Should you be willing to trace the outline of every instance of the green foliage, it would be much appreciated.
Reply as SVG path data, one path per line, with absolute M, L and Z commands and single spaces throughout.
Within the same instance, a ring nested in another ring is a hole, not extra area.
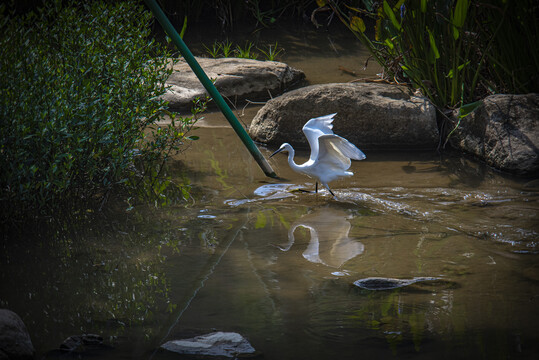
M 259 55 L 252 51 L 254 44 L 250 42 L 246 42 L 245 47 L 242 47 L 239 45 L 236 46 L 236 57 L 240 58 L 251 59 L 256 59 Z
M 0 191 L 1 219 L 6 219 L 28 214 L 51 215 L 61 208 L 78 202 L 87 206 L 102 202 L 111 189 L 119 185 L 132 183 L 135 175 L 145 171 L 136 170 L 135 163 L 144 164 L 165 157 L 183 141 L 192 119 L 175 120 L 172 126 L 163 128 L 155 125 L 165 114 L 166 103 L 158 97 L 166 91 L 165 82 L 172 70 L 163 47 L 150 40 L 150 28 L 151 14 L 130 2 L 109 4 L 93 2 L 78 6 L 72 3 L 57 1 L 48 3 L 43 8 L 23 16 L 15 16 L 3 10 L 0 17 L 0 89 Z
M 222 49 L 222 44 L 220 43 L 214 42 L 211 47 L 211 48 L 205 45 L 203 45 L 206 50 L 206 51 L 212 58 L 216 58 L 220 57 L 221 47 Z
M 277 42 L 273 45 L 268 45 L 266 49 L 266 50 L 259 48 L 258 49 L 265 57 L 265 59 L 271 61 L 275 61 L 277 57 L 281 53 L 285 50 L 283 49 L 278 47 L 278 43 Z
M 221 42 L 215 42 L 210 46 L 203 45 L 207 52 L 212 58 L 229 57 L 233 57 L 251 59 L 256 59 L 263 54 L 264 60 L 275 61 L 277 58 L 284 50 L 283 48 L 279 48 L 277 43 L 268 45 L 264 48 L 256 47 L 260 53 L 254 52 L 255 44 L 251 42 L 246 42 L 244 47 L 236 44 L 234 49 L 234 44 L 228 40 Z
M 416 88 L 420 88 L 439 108 L 455 107 L 473 102 L 491 93 L 523 93 L 539 91 L 539 55 L 535 38 L 539 38 L 539 21 L 537 7 L 532 0 L 518 2 L 502 0 L 492 1 L 487 5 L 475 0 L 454 0 L 438 1 L 416 0 L 385 0 L 378 5 L 370 0 L 363 0 L 365 10 L 346 5 L 337 6 L 335 1 L 327 3 L 350 29 L 368 48 L 374 57 L 384 68 L 384 77 L 390 80 L 409 83 Z M 375 23 L 374 40 L 370 39 L 365 31 L 361 31 L 356 18 L 372 19 Z
M 221 43 L 221 49 L 224 57 L 232 57 L 234 52 L 232 48 L 233 44 L 228 39 Z

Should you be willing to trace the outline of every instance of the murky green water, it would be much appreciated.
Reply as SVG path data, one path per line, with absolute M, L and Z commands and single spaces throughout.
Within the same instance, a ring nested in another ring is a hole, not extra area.
M 170 174 L 179 181 L 190 181 L 196 201 L 187 207 L 177 205 L 161 208 L 140 205 L 119 218 L 92 223 L 60 237 L 33 235 L 5 240 L 0 253 L 0 307 L 16 311 L 25 321 L 39 355 L 54 358 L 50 352 L 70 335 L 98 333 L 111 348 L 88 349 L 84 356 L 108 359 L 159 359 L 178 358 L 154 349 L 167 340 L 195 336 L 216 330 L 240 332 L 268 359 L 378 359 L 397 358 L 536 359 L 539 355 L 538 183 L 500 175 L 484 166 L 462 158 L 440 157 L 433 153 L 367 153 L 367 160 L 353 163 L 354 177 L 331 184 L 339 199 L 333 199 L 324 191 L 316 194 L 290 191 L 299 187 L 313 189 L 313 181 L 289 170 L 285 155 L 272 158 L 272 165 L 283 181 L 266 178 L 219 114 L 208 114 L 195 134 L 201 137 L 172 163 Z M 368 290 L 352 285 L 355 281 L 371 277 L 399 279 L 432 278 L 437 279 L 388 290 Z M 257 108 L 248 108 L 242 118 L 248 124 Z M 308 153 L 300 152 L 297 156 L 306 161 Z M 261 149 L 268 156 L 272 149 Z
M 188 178 L 202 195 L 191 207 L 136 208 L 124 218 L 93 225 L 60 240 L 27 238 L 5 243 L 1 255 L 1 286 L 0 306 L 16 311 L 26 322 L 37 350 L 42 354 L 59 346 L 70 335 L 96 332 L 115 348 L 98 350 L 99 358 L 167 358 L 167 354 L 152 351 L 163 341 L 220 330 L 241 332 L 267 359 L 394 358 L 535 358 L 539 353 L 538 310 L 539 292 L 537 188 L 531 183 L 502 176 L 482 166 L 460 158 L 438 158 L 433 153 L 368 154 L 365 161 L 352 163 L 355 177 L 332 184 L 338 199 L 332 199 L 325 191 L 316 194 L 286 191 L 299 187 L 313 188 L 311 180 L 289 171 L 284 156 L 271 159 L 275 169 L 286 181 L 266 179 L 232 132 L 217 115 L 207 117 L 204 128 L 196 130 L 201 139 L 177 159 L 175 176 Z M 391 290 L 366 290 L 352 285 L 353 281 L 371 277 L 409 279 L 432 276 L 439 280 Z

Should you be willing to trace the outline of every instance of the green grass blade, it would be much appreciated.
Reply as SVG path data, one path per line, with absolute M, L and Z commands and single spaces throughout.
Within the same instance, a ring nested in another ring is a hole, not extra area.
M 392 9 L 386 0 L 384 0 L 383 5 L 384 12 L 385 12 L 388 17 L 391 21 L 392 25 L 398 30 L 400 31 L 401 30 L 401 26 L 396 17 Z

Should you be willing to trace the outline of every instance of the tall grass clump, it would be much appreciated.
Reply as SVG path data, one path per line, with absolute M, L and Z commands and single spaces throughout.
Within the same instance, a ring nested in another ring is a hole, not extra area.
M 485 2 L 478 0 L 387 0 L 380 1 L 362 0 L 363 7 L 352 6 L 352 2 L 318 1 L 319 6 L 329 6 L 370 51 L 373 56 L 384 69 L 384 77 L 388 80 L 407 83 L 416 88 L 420 88 L 440 109 L 457 107 L 471 104 L 487 95 L 497 93 L 523 93 L 539 91 L 539 52 L 536 47 L 539 36 L 539 5 L 533 0 L 514 1 L 496 0 Z M 373 28 L 368 28 L 366 24 L 374 24 Z
M 0 222 L 31 216 L 51 216 L 61 209 L 70 208 L 75 204 L 89 207 L 102 203 L 111 190 L 134 184 L 136 176 L 148 168 L 148 162 L 162 161 L 162 156 L 177 148 L 185 136 L 185 129 L 191 119 L 178 119 L 168 126 L 160 127 L 156 124 L 166 112 L 166 103 L 158 97 L 166 91 L 165 82 L 172 70 L 165 49 L 150 38 L 151 14 L 131 2 L 108 3 L 91 1 L 78 6 L 76 2 L 54 1 L 33 12 L 20 16 L 15 16 L 2 7 L 0 17 L 0 185 Z

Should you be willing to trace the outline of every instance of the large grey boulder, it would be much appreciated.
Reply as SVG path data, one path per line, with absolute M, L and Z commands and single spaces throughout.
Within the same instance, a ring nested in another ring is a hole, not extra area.
M 435 108 L 426 98 L 414 96 L 406 87 L 372 83 L 335 83 L 309 86 L 288 92 L 267 102 L 254 118 L 249 130 L 251 137 L 256 141 L 272 145 L 279 145 L 284 142 L 297 146 L 309 146 L 302 132 L 303 125 L 311 118 L 333 113 L 337 113 L 333 129 L 335 133 L 346 138 L 361 149 L 409 150 L 436 149 L 439 139 Z
M 485 97 L 482 105 L 466 117 L 462 118 L 456 130 L 450 137 L 450 142 L 453 147 L 471 153 L 491 166 L 506 172 L 528 176 L 539 175 L 539 94 L 511 95 L 498 94 Z M 457 122 L 456 116 L 458 111 L 454 112 L 454 121 L 455 126 Z
M 15 313 L 6 309 L 0 309 L 0 359 L 21 359 L 34 359 L 35 351 L 25 325 L 19 316 Z
M 196 58 L 200 65 L 210 79 L 215 80 L 214 84 L 224 98 L 236 103 L 246 99 L 253 100 L 265 100 L 280 94 L 290 87 L 300 82 L 305 78 L 305 74 L 301 71 L 290 67 L 284 63 L 272 61 L 262 61 L 250 59 L 228 58 L 213 59 L 207 58 Z M 171 109 L 176 110 L 182 110 L 191 109 L 194 98 L 206 96 L 206 91 L 187 63 L 182 59 L 173 66 L 174 71 L 165 84 L 170 86 L 163 98 L 168 101 Z

